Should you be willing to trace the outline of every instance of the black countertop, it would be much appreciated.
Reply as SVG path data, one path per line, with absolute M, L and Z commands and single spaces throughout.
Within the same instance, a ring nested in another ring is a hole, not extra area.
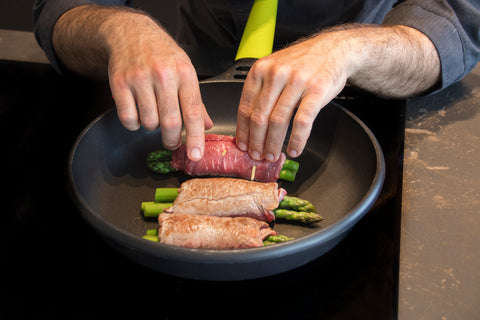
M 400 245 L 399 319 L 478 319 L 480 311 L 480 232 L 480 64 L 475 69 L 462 81 L 435 95 L 415 99 L 408 102 L 405 138 L 405 149 L 401 232 Z
M 109 247 L 79 215 L 67 192 L 65 172 L 68 153 L 75 138 L 90 121 L 104 110 L 113 107 L 106 83 L 94 83 L 73 78 L 60 78 L 46 63 L 31 34 L 0 30 L 0 39 L 9 39 L 9 48 L 16 48 L 15 42 L 21 39 L 21 49 L 30 41 L 28 57 L 19 59 L 12 50 L 0 50 L 0 120 L 3 178 L 8 191 L 2 195 L 4 212 L 0 233 L 0 264 L 2 275 L 0 318 L 13 319 L 32 318 L 44 315 L 53 318 L 93 318 L 123 316 L 154 316 L 161 319 L 180 319 L 195 316 L 246 318 L 317 319 L 350 319 L 354 318 L 389 319 L 397 317 L 403 319 L 444 319 L 456 318 L 469 319 L 478 314 L 479 283 L 478 274 L 479 212 L 478 171 L 480 142 L 478 113 L 474 106 L 479 106 L 479 68 L 460 83 L 439 94 L 409 102 L 406 106 L 398 101 L 383 102 L 388 108 L 367 101 L 368 107 L 347 106 L 371 127 L 381 142 L 389 164 L 386 187 L 376 207 L 356 225 L 347 237 L 329 253 L 304 266 L 286 273 L 262 279 L 236 282 L 211 282 L 180 279 L 149 270 L 125 258 Z M 405 159 L 403 164 L 403 126 L 406 118 Z M 348 105 L 350 100 L 342 100 L 341 104 Z

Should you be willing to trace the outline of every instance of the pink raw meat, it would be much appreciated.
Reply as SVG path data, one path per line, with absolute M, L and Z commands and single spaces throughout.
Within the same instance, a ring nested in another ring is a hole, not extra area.
M 197 162 L 189 160 L 186 154 L 186 146 L 182 145 L 172 153 L 172 160 L 171 165 L 175 168 L 193 176 L 200 176 L 204 175 L 221 176 L 238 177 L 250 180 L 253 175 L 253 180 L 264 182 L 275 182 L 279 177 L 281 170 L 286 158 L 283 152 L 280 157 L 276 162 L 272 162 L 264 160 L 255 160 L 251 159 L 247 152 L 242 151 L 237 148 L 234 137 L 222 135 L 209 134 L 205 136 L 205 150 L 203 158 Z M 254 169 L 254 174 L 251 173 Z

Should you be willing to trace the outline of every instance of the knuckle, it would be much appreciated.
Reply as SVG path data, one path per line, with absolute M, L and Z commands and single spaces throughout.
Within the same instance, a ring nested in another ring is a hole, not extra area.
M 112 72 L 109 78 L 112 89 L 112 91 L 115 91 L 116 89 L 121 90 L 128 88 L 128 81 L 126 77 L 123 73 L 119 72 Z
M 184 121 L 186 122 L 190 122 L 202 120 L 204 114 L 202 106 L 204 106 L 200 103 L 193 103 L 195 104 L 190 104 L 189 107 L 185 108 L 186 110 L 185 109 L 183 113 Z
M 142 124 L 144 128 L 150 131 L 154 131 L 154 130 L 158 129 L 159 125 L 158 120 L 153 117 L 148 117 L 146 118 L 141 120 Z
M 324 82 L 320 79 L 317 78 L 312 81 L 309 87 L 309 93 L 316 96 L 320 96 L 324 94 L 325 90 L 325 86 Z
M 134 130 L 138 129 L 138 119 L 136 115 L 129 113 L 119 112 L 118 116 L 120 121 L 124 126 L 126 128 L 129 130 Z
M 159 62 L 158 62 L 153 65 L 152 70 L 153 77 L 155 81 L 159 83 L 163 86 L 165 86 L 169 84 L 173 78 L 174 73 L 173 72 L 166 64 Z
M 267 59 L 263 58 L 256 61 L 251 68 L 249 72 L 249 76 L 251 74 L 252 77 L 257 78 L 261 77 L 264 74 L 270 69 L 270 64 Z
M 240 104 L 238 108 L 237 114 L 238 114 L 239 119 L 244 120 L 249 120 L 251 115 L 250 108 L 250 107 L 244 104 Z
M 146 68 L 140 67 L 136 67 L 134 68 L 129 70 L 125 75 L 127 81 L 130 81 L 138 83 L 143 83 L 147 80 L 149 76 L 149 72 Z
M 269 124 L 272 126 L 276 126 L 274 127 L 280 126 L 286 123 L 287 119 L 285 119 L 284 115 L 277 112 L 273 112 L 270 117 L 269 120 Z
M 296 70 L 292 72 L 290 76 L 290 83 L 294 86 L 303 86 L 307 81 L 308 76 L 307 73 L 299 70 Z
M 162 117 L 160 121 L 160 125 L 162 129 L 168 132 L 177 131 L 179 131 L 180 128 L 181 130 L 182 122 L 179 118 L 175 117 Z
M 279 79 L 287 79 L 289 75 L 292 71 L 290 66 L 286 64 L 282 64 L 274 63 L 274 61 L 268 57 L 266 57 L 257 61 L 253 66 L 251 72 L 253 71 L 253 76 L 258 79 L 263 78 L 267 78 L 275 81 Z
M 257 127 L 263 127 L 267 125 L 268 124 L 268 120 L 266 116 L 260 113 L 255 113 L 250 116 L 250 120 L 253 125 Z
M 299 127 L 295 128 L 294 129 L 290 135 L 289 140 L 289 146 L 295 146 L 295 147 L 299 152 L 299 147 L 304 145 L 310 133 L 310 130 L 301 130 Z
M 273 79 L 284 79 L 288 78 L 289 74 L 292 72 L 289 66 L 287 65 L 273 65 L 268 71 L 268 73 L 272 80 Z
M 302 112 L 298 114 L 295 119 L 295 127 L 302 130 L 302 131 L 310 128 L 311 125 L 313 120 L 311 115 L 305 112 Z
M 177 63 L 177 70 L 179 74 L 183 77 L 195 77 L 196 73 L 195 74 L 195 70 L 190 62 L 191 61 L 181 61 Z

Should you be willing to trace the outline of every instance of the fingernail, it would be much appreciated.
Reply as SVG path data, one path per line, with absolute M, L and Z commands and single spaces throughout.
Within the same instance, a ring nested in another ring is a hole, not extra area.
M 289 156 L 293 157 L 297 157 L 298 156 L 298 152 L 295 150 L 292 149 L 288 150 L 288 152 Z
M 269 161 L 274 161 L 275 157 L 272 153 L 266 153 L 265 155 L 265 159 Z
M 193 148 L 190 152 L 190 159 L 194 161 L 197 161 L 201 159 L 201 152 L 199 148 Z
M 247 151 L 247 147 L 245 143 L 241 142 L 239 142 L 238 145 L 237 145 L 239 149 L 243 151 Z
M 251 158 L 255 160 L 260 160 L 260 158 L 261 160 L 260 153 L 256 151 L 252 151 L 250 154 Z

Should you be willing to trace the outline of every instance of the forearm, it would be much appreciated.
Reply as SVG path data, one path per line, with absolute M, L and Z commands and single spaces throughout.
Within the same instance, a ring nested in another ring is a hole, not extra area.
M 108 74 L 108 65 L 112 47 L 114 45 L 118 47 L 122 43 L 128 43 L 128 41 L 116 41 L 120 37 L 132 37 L 135 35 L 128 35 L 128 30 L 139 30 L 139 25 L 144 24 L 146 31 L 150 25 L 157 24 L 151 18 L 144 14 L 127 7 L 88 5 L 84 5 L 70 10 L 60 17 L 55 25 L 52 36 L 52 42 L 56 55 L 64 66 L 71 71 L 80 75 L 95 78 L 106 79 Z M 132 20 L 132 14 L 136 16 Z
M 347 46 L 355 52 L 353 67 L 348 78 L 348 83 L 380 96 L 391 98 L 404 98 L 420 94 L 439 84 L 441 74 L 439 57 L 434 45 L 424 34 L 410 27 L 402 26 L 381 27 L 377 26 L 364 26 L 345 30 L 346 42 Z
M 296 157 L 303 151 L 315 119 L 320 110 L 339 94 L 347 82 L 381 96 L 395 98 L 403 98 L 425 92 L 437 84 L 440 78 L 440 64 L 436 49 L 429 39 L 416 30 L 403 26 L 388 27 L 365 25 L 343 25 L 324 31 L 302 40 L 257 61 L 250 70 L 244 85 L 238 111 L 236 138 L 238 148 L 249 153 L 253 159 L 265 158 L 272 161 L 277 160 L 293 115 L 293 121 L 287 151 L 289 156 Z

